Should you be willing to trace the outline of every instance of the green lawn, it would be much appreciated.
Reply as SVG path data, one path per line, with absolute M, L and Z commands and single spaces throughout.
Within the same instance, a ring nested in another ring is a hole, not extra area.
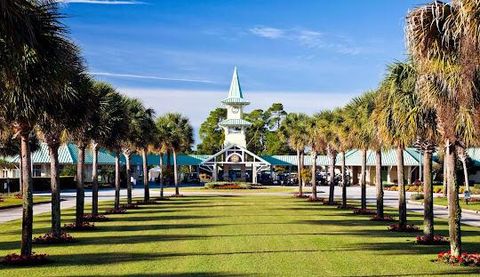
M 4 209 L 9 208 L 22 206 L 23 200 L 17 198 L 13 195 L 2 195 L 0 198 L 4 201 L 0 202 L 0 209 Z M 34 203 L 36 204 L 45 203 L 49 203 L 52 199 L 48 196 L 34 196 Z
M 480 202 L 469 203 L 468 206 L 465 202 L 463 198 L 460 199 L 460 204 L 462 209 L 467 209 L 471 210 L 480 211 Z M 446 206 L 448 205 L 448 201 L 446 197 L 437 197 L 435 198 L 434 199 L 434 204 Z
M 130 210 L 128 214 L 110 216 L 114 221 L 97 223 L 98 231 L 73 233 L 81 242 L 67 246 L 35 246 L 36 253 L 47 253 L 56 262 L 41 267 L 15 268 L 0 266 L 0 275 L 5 276 L 41 276 L 45 275 L 60 276 L 70 275 L 81 276 L 185 276 L 193 274 L 204 276 L 237 276 L 241 275 L 274 276 L 391 276 L 466 274 L 479 275 L 480 269 L 456 267 L 431 262 L 438 252 L 448 247 L 417 246 L 413 244 L 414 235 L 387 232 L 385 223 L 374 223 L 364 216 L 353 216 L 350 211 L 344 211 L 300 199 L 278 196 L 192 196 L 168 200 L 156 205 L 149 205 L 137 210 Z M 20 221 L 0 225 L 0 255 L 18 251 Z M 464 242 L 466 251 L 478 251 L 480 247 L 480 228 L 464 227 Z M 49 214 L 37 217 L 34 224 L 36 235 L 48 231 Z M 445 221 L 437 220 L 439 233 L 446 234 L 447 226 Z M 66 222 L 73 220 L 73 211 L 65 211 Z M 421 216 L 411 216 L 415 224 L 420 224 Z

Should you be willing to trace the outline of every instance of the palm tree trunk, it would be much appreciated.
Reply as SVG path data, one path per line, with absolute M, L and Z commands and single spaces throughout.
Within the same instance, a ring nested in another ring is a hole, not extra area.
M 443 169 L 443 196 L 446 197 L 447 197 L 448 185 L 447 176 L 448 178 L 448 166 L 446 156 L 446 152 L 444 156 Z
M 117 152 L 115 152 L 115 190 L 114 209 L 116 210 L 120 209 L 120 168 L 119 153 Z
M 127 190 L 127 204 L 132 204 L 132 191 L 131 172 L 131 167 L 130 154 L 129 150 L 128 150 L 124 152 L 124 153 L 126 168 L 126 172 Z
M 142 149 L 142 164 L 143 174 L 144 192 L 144 202 L 148 202 L 150 200 L 148 176 L 147 159 L 147 153 L 146 149 Z
M 84 172 L 85 154 L 85 150 L 86 146 L 83 144 L 79 144 L 78 147 L 77 173 L 77 180 L 76 203 L 76 226 L 79 227 L 83 224 L 84 210 L 84 199 L 85 195 L 84 188 Z
M 315 200 L 317 199 L 317 195 L 316 178 L 316 171 L 317 165 L 316 167 L 317 159 L 318 155 L 316 151 L 312 151 L 312 168 L 311 166 L 312 172 L 311 171 L 312 177 L 311 176 L 312 185 L 312 192 L 311 199 Z
M 404 158 L 403 147 L 397 147 L 397 177 L 399 196 L 399 227 L 402 229 L 406 227 L 407 221 L 406 197 L 405 187 L 404 170 Z
M 330 150 L 329 153 L 330 158 L 329 173 L 330 177 L 329 188 L 329 202 L 328 200 L 329 205 L 333 205 L 334 204 L 334 200 L 335 180 L 335 169 L 336 157 L 336 153 L 334 150 Z
M 33 215 L 33 187 L 32 180 L 31 163 L 31 159 L 29 141 L 29 131 L 24 131 L 20 133 L 21 143 L 21 157 L 22 183 L 21 185 L 23 193 L 23 203 L 22 226 L 21 249 L 21 256 L 30 256 L 32 253 L 32 237 Z
M 94 217 L 98 216 L 98 196 L 99 192 L 98 175 L 98 144 L 94 142 L 95 143 L 92 143 L 92 192 L 92 217 Z
M 160 160 L 159 164 L 160 170 L 159 178 L 160 184 L 160 198 L 163 198 L 164 196 L 164 184 L 163 167 L 163 160 L 164 154 L 162 153 L 160 153 Z
M 343 151 L 342 154 L 341 175 L 342 173 L 342 206 L 343 208 L 347 208 L 347 187 L 346 178 L 346 174 L 345 169 L 346 171 L 346 166 L 345 151 Z
M 467 166 L 466 162 L 467 156 L 464 148 L 461 148 L 460 153 L 463 153 L 460 155 L 460 159 L 462 163 L 463 172 L 464 176 L 465 187 L 465 191 L 469 191 L 469 182 Z
M 423 154 L 423 158 L 424 168 L 423 175 L 424 183 L 423 181 L 424 191 L 424 234 L 427 238 L 431 240 L 434 234 L 434 222 L 433 199 L 433 193 L 432 170 L 432 152 L 427 150 Z
M 448 155 L 447 157 L 448 161 L 447 161 L 449 170 L 448 171 L 448 196 L 449 222 L 449 226 L 450 244 L 451 254 L 456 257 L 460 256 L 462 248 L 461 239 L 461 209 L 459 205 L 459 194 L 458 196 L 459 188 L 455 171 L 456 153 L 453 145 L 446 144 L 448 145 L 447 150 Z
M 59 145 L 56 141 L 48 143 L 50 159 L 50 169 L 51 191 L 51 231 L 54 237 L 60 237 L 61 233 L 61 218 L 60 189 L 59 166 L 58 151 Z
M 384 218 L 384 192 L 383 187 L 382 172 L 382 154 L 381 150 L 377 150 L 376 153 L 376 179 L 375 177 L 376 183 L 376 195 L 377 209 L 376 214 L 378 218 Z
M 366 149 L 362 149 L 361 152 L 361 159 L 362 157 L 361 166 L 361 177 L 360 181 L 361 191 L 361 207 L 362 209 L 366 209 L 367 208 L 366 199 L 366 171 L 367 155 L 367 151 Z
M 298 194 L 301 198 L 303 195 L 303 190 L 301 174 L 302 165 L 301 158 L 300 149 L 297 149 L 297 171 L 298 187 L 299 191 Z
M 175 193 L 176 196 L 180 195 L 179 191 L 178 176 L 177 159 L 176 152 L 177 151 L 173 150 L 173 157 L 174 175 Z
M 169 185 L 173 184 L 172 183 L 171 176 L 172 178 L 171 174 L 172 170 L 171 169 L 171 152 L 169 151 L 167 151 L 167 164 L 166 168 L 168 172 L 166 180 L 166 184 Z

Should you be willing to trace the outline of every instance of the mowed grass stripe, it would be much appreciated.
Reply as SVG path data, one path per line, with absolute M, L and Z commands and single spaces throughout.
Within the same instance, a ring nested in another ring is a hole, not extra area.
M 55 262 L 41 267 L 22 268 L 0 267 L 0 274 L 8 276 L 86 276 L 97 275 L 101 276 L 190 275 L 236 276 L 240 275 L 315 276 L 428 275 L 456 274 L 473 275 L 480 274 L 479 269 L 455 267 L 431 262 L 439 251 L 448 247 L 418 246 L 413 244 L 415 234 L 388 233 L 385 223 L 371 222 L 367 216 L 354 216 L 351 212 L 286 196 L 272 196 L 244 195 L 240 196 L 191 196 L 161 201 L 155 205 L 147 205 L 122 215 L 110 215 L 113 221 L 96 223 L 98 231 L 72 233 L 81 241 L 67 246 L 35 246 L 35 252 L 49 254 Z M 18 251 L 20 221 L 3 224 L 0 231 L 0 255 Z M 467 251 L 478 251 L 480 247 L 480 233 L 478 228 L 464 226 L 464 242 Z M 49 214 L 35 217 L 35 233 L 39 235 L 49 229 Z M 441 234 L 447 235 L 447 223 L 438 219 L 437 229 Z M 63 212 L 65 222 L 73 220 L 74 210 L 68 210 Z M 417 214 L 409 217 L 417 225 L 421 225 L 421 215 Z M 111 203 L 102 203 L 102 209 L 110 208 Z

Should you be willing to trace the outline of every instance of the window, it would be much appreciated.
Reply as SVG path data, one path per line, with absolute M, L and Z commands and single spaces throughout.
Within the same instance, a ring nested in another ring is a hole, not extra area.
M 42 168 L 41 165 L 33 165 L 33 177 L 41 177 Z

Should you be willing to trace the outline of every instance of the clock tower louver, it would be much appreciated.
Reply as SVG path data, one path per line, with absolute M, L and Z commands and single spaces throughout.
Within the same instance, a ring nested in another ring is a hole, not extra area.
M 221 101 L 225 105 L 227 109 L 227 118 L 218 124 L 224 129 L 225 138 L 224 143 L 224 147 L 227 147 L 231 145 L 236 145 L 241 147 L 246 148 L 246 139 L 245 132 L 247 127 L 251 126 L 251 123 L 243 119 L 243 108 L 251 103 L 243 98 L 243 94 L 241 88 L 238 76 L 237 68 L 235 66 L 228 96 L 228 97 Z

